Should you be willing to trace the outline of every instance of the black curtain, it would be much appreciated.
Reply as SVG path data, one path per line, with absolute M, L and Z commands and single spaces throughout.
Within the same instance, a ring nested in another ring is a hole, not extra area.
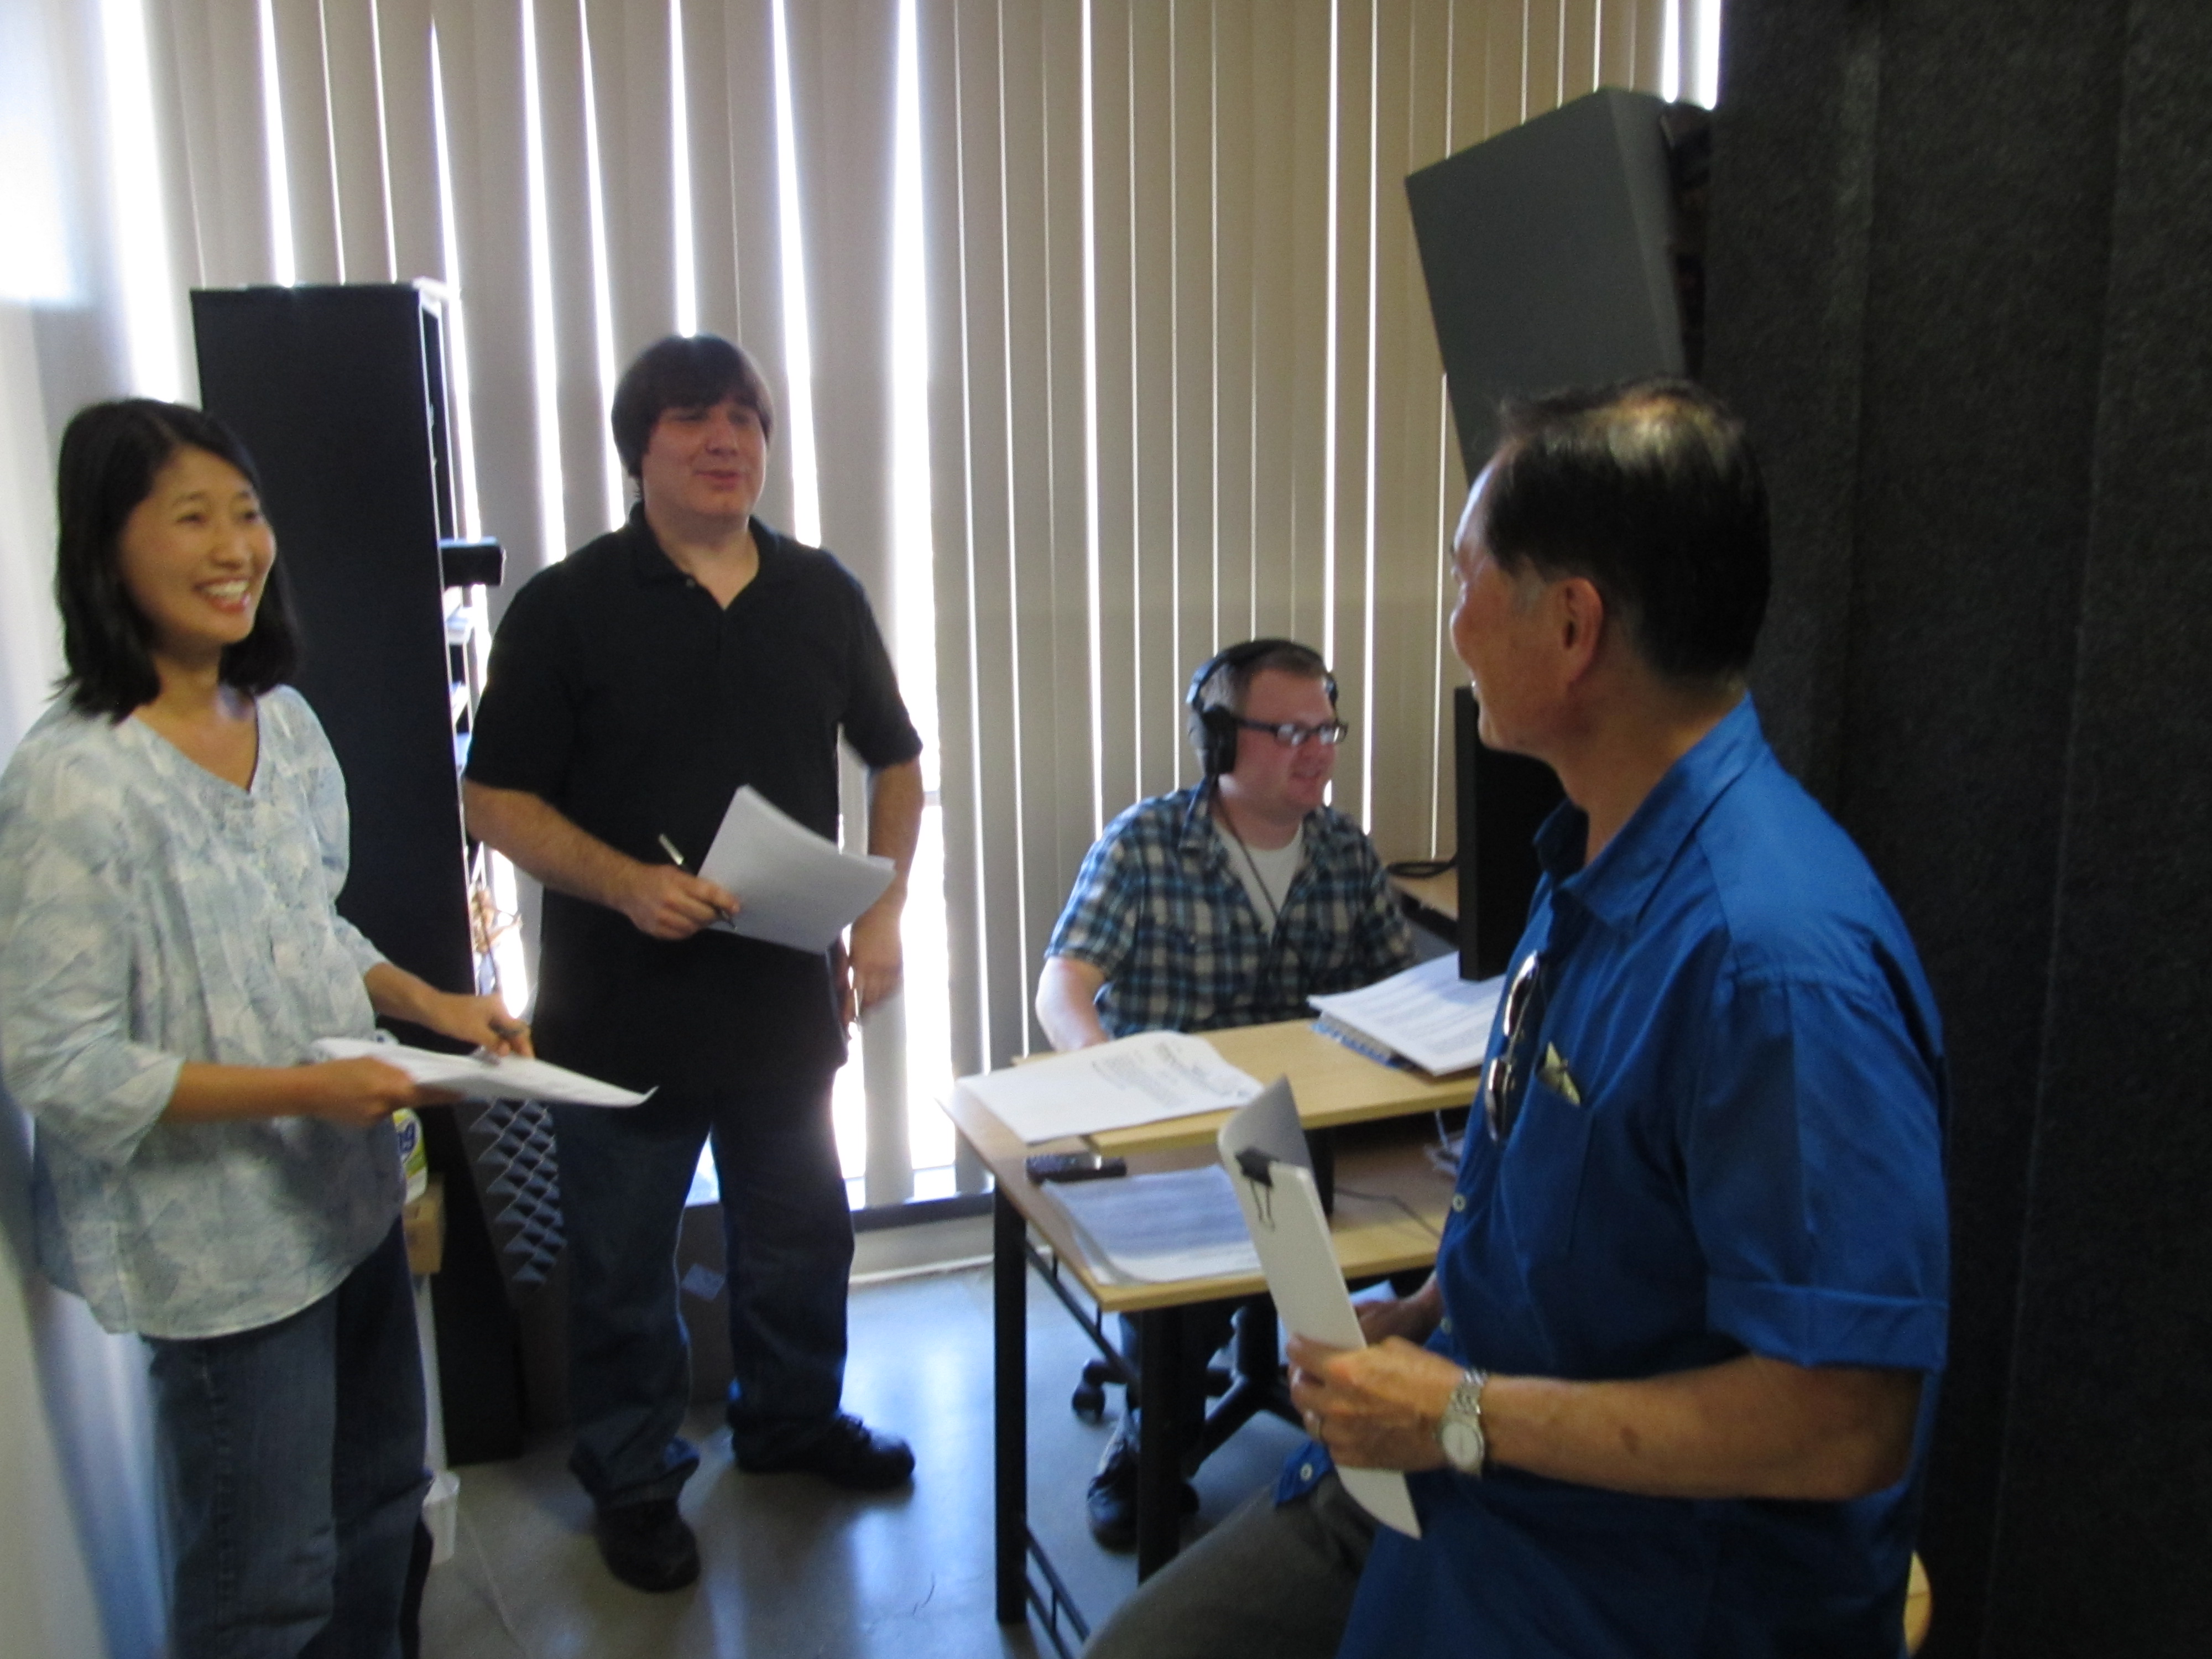
M 1947 1024 L 1954 1092 L 1948 1149 L 1954 1260 L 1951 1353 L 1921 1547 L 1935 1584 L 1930 1654 L 2018 1658 L 2204 1654 L 2212 1645 L 2212 6 L 2201 0 L 1730 0 L 1713 164 L 1706 378 L 1751 421 L 1775 500 L 1778 584 L 1754 689 L 1781 756 L 1855 835 L 1893 890 L 1923 952 Z

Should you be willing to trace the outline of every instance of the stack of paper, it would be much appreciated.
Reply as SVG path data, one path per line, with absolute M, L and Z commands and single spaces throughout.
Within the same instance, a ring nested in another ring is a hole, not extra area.
M 890 860 L 849 854 L 789 817 L 749 785 L 738 789 L 698 873 L 737 896 L 740 907 L 735 917 L 711 925 L 720 929 L 811 952 L 823 951 L 887 889 L 896 872 Z
M 1332 1024 L 1344 1029 L 1356 1048 L 1401 1056 L 1434 1075 L 1443 1075 L 1478 1066 L 1485 1057 L 1503 976 L 1474 982 L 1459 979 L 1457 954 L 1447 954 L 1358 991 L 1313 997 L 1309 1000 L 1323 1016 L 1324 1030 Z
M 468 1098 L 531 1100 L 616 1108 L 638 1105 L 647 1097 L 544 1061 L 517 1056 L 496 1057 L 440 1053 L 386 1041 L 325 1037 L 311 1045 L 317 1057 L 326 1060 L 371 1057 L 403 1070 L 416 1085 L 445 1089 Z
M 1240 1106 L 1260 1091 L 1259 1081 L 1226 1061 L 1200 1036 L 1161 1031 L 1146 1033 L 961 1080 L 1001 1121 L 1030 1144 Z
M 1208 1164 L 1196 1169 L 1075 1183 L 1055 1183 L 1045 1188 L 1068 1213 L 1098 1256 L 1125 1279 L 1152 1284 L 1259 1273 L 1259 1261 L 1227 1176 L 1218 1164 Z

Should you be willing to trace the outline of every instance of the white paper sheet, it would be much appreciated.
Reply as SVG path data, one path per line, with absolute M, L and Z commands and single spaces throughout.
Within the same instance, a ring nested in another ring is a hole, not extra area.
M 1313 1007 L 1437 1076 L 1478 1066 L 1483 1060 L 1504 976 L 1475 982 L 1459 979 L 1457 954 L 1449 953 L 1358 991 L 1311 997 Z
M 1049 1183 L 1043 1188 L 1064 1208 L 1096 1252 L 1123 1279 L 1150 1283 L 1255 1273 L 1261 1266 L 1230 1182 L 1218 1164 L 1195 1169 L 1076 1182 Z
M 533 1100 L 613 1108 L 635 1106 L 649 1097 L 544 1061 L 516 1056 L 490 1057 L 445 1054 L 389 1042 L 342 1038 L 316 1040 L 312 1048 L 319 1058 L 336 1060 L 368 1056 L 398 1067 L 417 1084 L 447 1089 L 471 1098 Z
M 961 1080 L 1004 1123 L 1029 1144 L 1139 1125 L 1240 1105 L 1260 1091 L 1257 1079 L 1225 1061 L 1212 1046 L 1198 1036 L 1176 1032 L 1150 1032 Z
M 737 896 L 741 907 L 736 917 L 712 924 L 715 928 L 808 951 L 823 951 L 887 889 L 896 872 L 891 860 L 849 854 L 787 816 L 749 785 L 738 789 L 697 872 Z
M 1279 1079 L 1222 1126 L 1218 1146 L 1282 1322 L 1289 1332 L 1336 1348 L 1359 1349 L 1367 1346 L 1334 1253 L 1288 1079 Z M 1344 1488 L 1376 1520 L 1413 1538 L 1422 1535 L 1403 1474 L 1395 1471 L 1338 1467 Z M 1250 1150 L 1267 1159 L 1267 1182 L 1258 1182 L 1239 1167 L 1238 1154 Z

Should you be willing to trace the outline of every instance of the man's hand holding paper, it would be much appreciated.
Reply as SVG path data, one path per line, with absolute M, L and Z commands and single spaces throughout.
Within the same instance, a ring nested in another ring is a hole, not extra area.
M 1293 1334 L 1287 1346 L 1293 1398 L 1310 1434 L 1327 1445 L 1339 1466 L 1413 1472 L 1442 1467 L 1446 1460 L 1436 1431 L 1463 1373 L 1453 1362 L 1397 1334 L 1360 1350 L 1335 1349 Z
M 631 879 L 619 908 L 639 930 L 653 938 L 672 941 L 685 939 L 706 927 L 732 919 L 742 908 L 738 897 L 714 881 L 688 872 L 676 865 L 640 864 L 634 866 Z
M 787 816 L 750 786 L 738 789 L 700 868 L 703 884 L 726 896 L 741 892 L 750 901 L 750 911 L 731 898 L 732 910 L 708 924 L 809 952 L 830 950 L 847 927 L 863 920 L 898 876 L 892 859 L 848 854 Z M 863 1006 L 882 981 L 881 951 L 870 939 L 869 975 L 860 987 Z

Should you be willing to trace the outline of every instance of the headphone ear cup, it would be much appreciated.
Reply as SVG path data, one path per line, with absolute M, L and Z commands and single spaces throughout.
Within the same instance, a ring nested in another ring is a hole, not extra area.
M 1204 763 L 1208 778 L 1220 777 L 1233 770 L 1236 763 L 1238 733 L 1233 717 L 1226 709 L 1216 707 L 1203 709 L 1200 714 L 1206 733 Z

